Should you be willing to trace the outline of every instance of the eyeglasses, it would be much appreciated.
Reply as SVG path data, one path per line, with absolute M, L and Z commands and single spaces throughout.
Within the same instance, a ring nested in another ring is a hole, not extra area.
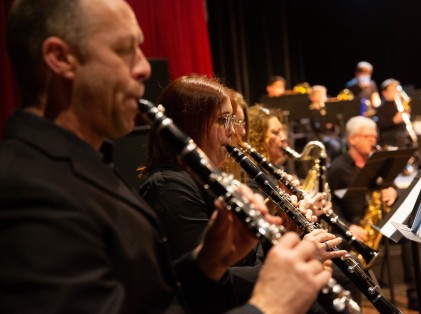
M 234 124 L 236 127 L 240 127 L 244 128 L 246 124 L 246 122 L 245 121 L 240 119 L 236 119 L 234 122 Z
M 227 130 L 228 130 L 236 124 L 236 115 L 226 115 L 221 117 L 220 117 L 216 119 L 216 121 L 219 125 L 223 125 L 226 131 Z
M 365 139 L 373 139 L 377 140 L 377 137 L 379 137 L 375 134 L 355 134 L 356 136 L 363 137 Z

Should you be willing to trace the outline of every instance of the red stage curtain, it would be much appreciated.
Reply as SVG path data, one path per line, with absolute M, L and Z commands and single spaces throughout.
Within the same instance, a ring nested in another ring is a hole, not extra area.
M 142 47 L 146 57 L 155 58 L 167 58 L 171 79 L 187 74 L 195 73 L 213 76 L 213 70 L 205 10 L 205 0 L 127 0 L 135 12 L 145 36 L 145 42 Z M 1 84 L 0 91 L 0 139 L 3 133 L 4 123 L 18 103 L 16 88 L 3 43 L 0 47 L 0 80 Z M 0 0 L 0 41 L 4 42 L 5 21 L 9 7 L 13 0 Z
M 132 6 L 137 16 L 145 37 L 145 42 L 141 47 L 147 57 L 160 58 L 167 58 L 171 78 L 174 79 L 182 75 L 194 73 L 209 75 L 213 75 L 213 70 L 208 31 L 206 20 L 205 5 L 205 0 L 127 0 Z
M 5 0 L 0 2 L 0 70 L 0 139 L 3 134 L 4 124 L 6 120 L 10 115 L 18 103 L 18 99 L 17 95 L 16 86 L 10 65 L 7 55 L 5 45 L 5 32 L 6 16 L 12 0 Z

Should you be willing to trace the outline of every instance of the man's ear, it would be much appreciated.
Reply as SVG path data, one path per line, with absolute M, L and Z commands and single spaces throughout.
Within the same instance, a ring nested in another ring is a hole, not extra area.
M 348 141 L 347 141 L 349 146 L 351 147 L 354 146 L 355 142 L 355 140 L 356 136 L 354 135 L 349 135 L 348 137 Z
M 77 59 L 73 54 L 68 44 L 64 41 L 58 37 L 53 36 L 46 39 L 43 43 L 42 50 L 43 58 L 48 67 L 57 75 L 69 80 L 73 80 L 75 72 L 75 67 L 78 63 Z

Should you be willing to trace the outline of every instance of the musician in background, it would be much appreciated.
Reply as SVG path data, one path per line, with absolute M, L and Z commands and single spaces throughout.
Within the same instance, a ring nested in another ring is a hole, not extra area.
M 373 150 L 377 143 L 377 127 L 375 122 L 369 118 L 361 116 L 351 118 L 347 123 L 346 127 L 348 147 L 348 152 L 340 156 L 332 162 L 328 170 L 327 178 L 332 194 L 333 210 L 350 226 L 350 230 L 357 239 L 362 242 L 367 241 L 368 237 L 367 232 L 360 225 L 360 221 L 364 216 L 369 205 L 366 193 L 353 193 L 353 195 L 342 198 L 338 197 L 335 193 L 336 191 L 348 188 L 357 174 L 365 165 Z M 418 305 L 415 287 L 415 283 L 413 265 L 410 256 L 410 249 L 408 241 L 403 241 L 401 246 L 402 250 L 401 258 L 405 276 L 405 283 L 407 284 L 408 308 L 412 309 L 416 309 Z M 392 206 L 395 202 L 398 196 L 398 190 L 394 187 L 389 187 L 381 190 L 381 200 L 387 206 Z
M 234 121 L 235 129 L 235 133 L 239 136 L 241 140 L 246 141 L 248 140 L 248 125 L 249 121 L 248 114 L 248 104 L 244 98 L 242 94 L 232 89 L 230 93 L 230 98 L 233 108 L 237 108 L 235 114 L 237 119 Z
M 288 131 L 286 126 L 281 123 L 281 111 L 270 110 L 260 105 L 256 105 L 249 108 L 249 136 L 250 144 L 269 160 L 270 162 L 278 167 L 285 168 L 285 163 L 288 157 L 283 149 L 289 146 L 288 139 Z M 294 173 L 293 169 L 287 169 L 287 172 Z
M 283 77 L 279 75 L 275 76 L 270 77 L 266 86 L 266 90 L 268 98 L 269 97 L 279 97 L 283 95 L 285 93 L 286 89 L 286 79 Z
M 373 150 L 377 143 L 377 130 L 376 123 L 368 117 L 357 116 L 350 119 L 346 125 L 348 151 L 334 160 L 329 167 L 327 178 L 332 193 L 333 209 L 339 215 L 350 225 L 350 230 L 358 240 L 363 242 L 367 240 L 367 233 L 363 228 L 359 226 L 368 205 L 365 194 L 363 193 L 342 199 L 335 195 L 334 191 L 345 189 L 351 184 L 354 178 L 365 165 Z M 397 197 L 397 192 L 392 186 L 381 191 L 383 201 L 387 206 L 391 206 L 395 201 Z
M 416 134 L 411 137 L 407 127 L 412 128 L 412 125 L 406 125 L 404 115 L 408 115 L 406 120 L 409 121 L 409 114 L 407 111 L 408 100 L 406 94 L 403 94 L 399 81 L 395 79 L 391 78 L 386 80 L 381 84 L 382 100 L 381 106 L 377 108 L 376 117 L 377 115 L 377 125 L 380 137 L 379 144 L 383 147 L 390 146 L 400 148 L 411 147 L 417 144 Z M 405 282 L 408 286 L 407 293 L 409 309 L 418 309 L 418 300 L 415 289 L 415 282 L 412 258 L 410 258 L 411 254 L 410 241 L 404 238 L 400 241 L 402 253 L 401 256 L 404 269 L 404 278 Z M 409 173 L 415 159 L 411 158 L 404 172 Z M 399 106 L 403 109 L 405 111 L 399 111 Z
M 283 96 L 286 92 L 286 79 L 279 75 L 275 75 L 277 76 L 271 76 L 268 80 L 268 81 L 266 85 L 266 94 L 260 97 L 259 102 L 261 103 L 265 103 L 267 99 L 279 97 Z
M 283 148 L 289 147 L 287 128 L 281 123 L 278 115 L 272 110 L 272 111 L 260 105 L 256 105 L 249 108 L 250 127 L 249 128 L 249 144 L 263 156 L 272 164 L 281 169 L 286 171 L 290 175 L 294 176 L 294 180 L 299 184 L 298 180 L 295 176 L 295 172 L 292 167 L 288 167 L 287 161 L 288 157 Z M 250 179 L 248 184 L 255 192 L 259 192 L 259 188 L 257 183 Z M 287 223 L 289 228 L 295 228 L 295 223 L 289 220 L 287 216 L 285 216 L 284 224 Z
M 336 130 L 337 126 L 331 121 L 326 121 L 325 117 L 327 113 L 326 111 L 327 91 L 326 87 L 321 85 L 313 85 L 308 95 L 310 102 L 309 108 L 310 114 L 311 127 L 314 134 L 314 140 L 320 141 L 325 145 L 327 153 L 332 161 L 334 159 L 341 153 L 341 142 L 337 134 L 340 132 Z
M 412 142 L 407 130 L 403 115 L 408 114 L 408 113 L 399 111 L 397 105 L 396 100 L 399 101 L 404 102 L 401 96 L 401 93 L 398 88 L 400 86 L 400 82 L 392 78 L 386 80 L 381 84 L 382 100 L 381 106 L 377 108 L 376 112 L 377 120 L 377 124 L 380 136 L 379 141 L 379 145 L 383 146 L 406 147 L 410 147 Z
M 288 163 L 287 156 L 284 151 L 284 148 L 288 147 L 288 132 L 286 127 L 280 121 L 280 114 L 274 110 L 270 110 L 258 105 L 249 108 L 249 116 L 250 120 L 249 129 L 249 144 L 268 160 L 271 163 L 281 169 L 285 170 L 291 177 L 294 183 L 299 186 L 301 184 L 296 177 L 293 168 L 287 166 Z M 360 304 L 361 302 L 361 293 L 343 272 L 333 265 L 333 278 L 339 282 L 345 289 L 350 291 L 354 300 Z M 294 223 L 288 217 L 282 216 L 284 220 L 284 224 L 293 229 Z M 251 180 L 248 185 L 255 191 L 258 191 L 258 185 Z M 312 203 L 317 207 L 318 197 L 322 194 L 314 195 L 313 200 L 307 200 Z M 269 209 L 271 209 L 273 204 L 268 202 Z M 331 206 L 330 202 L 325 206 Z M 281 188 L 286 189 L 286 188 L 280 185 Z
M 371 112 L 380 105 L 381 101 L 378 91 L 377 84 L 371 78 L 373 71 L 373 65 L 366 61 L 362 61 L 357 64 L 354 78 L 349 81 L 345 84 L 345 88 L 350 90 L 355 96 L 367 106 L 366 111 Z
M 280 121 L 280 113 L 275 110 L 270 110 L 259 105 L 255 105 L 249 109 L 250 126 L 249 131 L 249 144 L 272 164 L 280 169 L 284 170 L 290 177 L 290 179 L 294 184 L 299 185 L 300 183 L 293 170 L 288 164 L 288 157 L 284 150 L 288 145 L 288 135 L 287 128 Z M 308 203 L 308 207 L 312 209 L 315 216 L 323 214 L 325 209 L 324 205 L 329 206 L 331 204 L 324 204 L 322 195 L 319 193 L 306 200 Z M 253 180 L 249 180 L 249 185 L 253 190 L 258 191 L 258 186 Z M 294 223 L 286 216 L 284 220 L 287 225 L 293 227 Z M 281 183 L 280 187 L 286 189 Z
M 248 142 L 248 105 L 242 94 L 235 90 L 228 88 L 227 89 L 233 109 L 236 108 L 235 114 L 236 118 L 234 122 L 235 133 L 236 135 L 233 139 L 232 145 L 238 147 L 239 141 L 243 141 Z M 234 160 L 230 158 L 224 164 L 222 168 L 225 171 L 230 173 L 235 176 L 233 177 L 243 183 L 247 184 L 248 180 L 247 175 L 238 163 Z

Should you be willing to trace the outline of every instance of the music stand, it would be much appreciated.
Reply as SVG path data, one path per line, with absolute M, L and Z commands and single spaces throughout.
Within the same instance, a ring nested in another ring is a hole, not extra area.
M 421 230 L 420 232 L 421 224 L 421 194 L 418 196 L 409 218 L 408 225 L 396 222 L 391 222 L 396 228 L 403 236 L 411 241 L 411 245 L 413 262 L 414 272 L 415 278 L 415 282 L 417 293 L 418 300 L 421 300 L 421 274 L 419 252 L 419 243 L 421 243 Z M 418 313 L 421 313 L 420 309 Z
M 363 169 L 362 168 L 347 189 L 344 198 L 354 193 L 362 193 L 385 188 L 392 186 L 396 177 L 404 168 L 416 149 L 414 148 L 404 148 L 406 149 L 401 149 L 385 151 L 378 151 L 373 153 L 367 161 Z
M 410 184 L 400 195 L 398 199 L 392 207 L 391 210 L 382 221 L 380 225 L 382 234 L 397 243 L 402 237 L 402 233 L 397 229 L 394 223 L 400 223 L 402 224 L 407 223 L 409 217 L 420 200 L 421 192 L 421 171 L 418 172 Z

